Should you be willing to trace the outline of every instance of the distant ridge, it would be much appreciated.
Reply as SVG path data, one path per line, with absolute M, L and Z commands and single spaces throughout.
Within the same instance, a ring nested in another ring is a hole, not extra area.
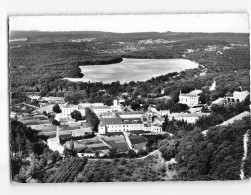
M 196 40 L 212 40 L 232 42 L 237 42 L 241 43 L 243 42 L 247 42 L 249 33 L 202 33 L 192 32 L 194 33 L 188 32 L 173 32 L 169 31 L 165 32 L 141 32 L 119 33 L 114 32 L 92 31 L 42 31 L 32 30 L 30 31 L 9 31 L 9 40 L 18 39 L 23 39 L 27 38 L 27 41 L 17 42 L 11 44 L 16 45 L 28 44 L 45 43 L 54 43 L 71 42 L 75 39 L 87 39 L 91 38 L 94 40 L 101 39 L 105 39 L 114 42 L 123 41 L 121 42 L 130 40 L 131 42 L 139 40 L 151 39 L 156 40 L 156 39 L 173 40 L 189 40 L 187 41 Z

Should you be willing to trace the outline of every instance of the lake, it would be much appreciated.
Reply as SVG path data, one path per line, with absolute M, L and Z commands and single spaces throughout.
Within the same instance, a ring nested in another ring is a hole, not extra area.
M 187 59 L 135 59 L 123 58 L 122 62 L 116 64 L 102 65 L 92 65 L 80 66 L 81 70 L 84 75 L 84 78 L 64 78 L 74 82 L 80 81 L 85 82 L 91 81 L 89 82 L 98 82 L 102 81 L 104 83 L 110 83 L 116 81 L 120 81 L 121 83 L 133 81 L 145 81 L 158 76 L 173 72 L 179 72 L 188 69 L 196 68 L 200 65 Z

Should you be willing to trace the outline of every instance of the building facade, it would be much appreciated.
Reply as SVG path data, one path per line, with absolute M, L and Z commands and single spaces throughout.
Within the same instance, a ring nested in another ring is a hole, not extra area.
M 65 118 L 71 118 L 71 115 L 70 114 L 75 110 L 79 110 L 79 106 L 77 105 L 65 104 L 67 105 L 64 105 L 61 109 L 62 111 L 60 117 Z
M 199 105 L 199 96 L 195 94 L 189 94 L 191 93 L 186 94 L 180 93 L 179 98 L 179 103 L 189 105 L 187 106 L 191 107 Z
M 60 144 L 59 133 L 60 128 L 61 127 L 57 126 L 56 131 L 56 137 L 54 138 L 47 139 L 47 144 L 49 148 L 53 151 L 57 151 L 58 152 L 62 155 L 64 152 L 65 148 L 64 146 Z
M 174 118 L 176 120 L 182 121 L 182 120 L 187 122 L 188 123 L 194 123 L 200 118 L 198 117 L 207 116 L 211 114 L 209 113 L 173 113 L 169 115 L 168 116 L 169 120 L 172 120 Z
M 248 91 L 244 91 L 238 92 L 240 91 L 236 91 L 233 93 L 233 97 L 235 101 L 237 101 L 241 102 L 245 100 L 245 99 L 249 94 L 249 92 Z
M 153 123 L 149 122 L 143 122 L 143 119 L 141 118 L 131 118 L 123 119 L 119 117 L 115 118 L 102 118 L 100 119 L 100 123 L 98 129 L 99 134 L 104 134 L 112 132 L 119 132 L 136 131 L 140 130 L 145 131 L 149 131 L 153 132 L 158 133 L 162 131 L 162 127 L 158 125 L 154 125 Z

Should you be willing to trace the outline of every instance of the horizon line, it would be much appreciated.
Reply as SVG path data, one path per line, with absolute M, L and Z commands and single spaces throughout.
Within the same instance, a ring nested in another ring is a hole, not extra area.
M 230 32 L 218 31 L 213 32 L 205 31 L 162 31 L 143 31 L 125 32 L 117 32 L 97 30 L 74 30 L 76 31 L 68 30 L 59 30 L 53 31 L 35 30 L 9 30 L 9 32 L 42 32 L 51 32 L 49 33 L 58 32 L 94 32 L 111 33 L 124 34 L 141 33 L 207 33 L 211 34 L 216 33 L 223 33 L 240 34 L 250 34 L 250 32 L 234 32 L 228 31 Z

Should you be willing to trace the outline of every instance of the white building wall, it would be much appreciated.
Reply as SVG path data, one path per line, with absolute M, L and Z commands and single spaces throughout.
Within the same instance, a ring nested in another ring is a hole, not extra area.
M 97 115 L 101 115 L 99 114 L 107 112 L 112 112 L 112 109 L 111 108 L 105 109 L 100 109 L 92 108 L 93 112 Z
M 125 119 L 136 118 L 140 118 L 144 115 L 142 114 L 133 114 L 129 115 L 131 114 L 125 115 L 127 114 L 123 114 L 119 115 L 121 117 L 119 118 Z
M 192 97 L 180 96 L 179 99 L 179 103 L 189 105 L 187 106 L 191 107 L 195 106 L 199 104 L 199 97 Z
M 100 126 L 98 128 L 98 132 L 101 134 L 103 134 L 111 132 L 122 132 L 138 130 L 148 131 L 155 132 L 157 133 L 162 132 L 162 127 L 157 126 L 153 126 L 145 127 L 144 124 L 116 124 L 112 125 Z
M 47 142 L 48 147 L 53 151 L 57 151 L 62 155 L 65 149 L 63 145 L 60 144 L 58 139 L 56 138 L 50 138 L 52 139 L 48 139 Z
M 249 94 L 250 93 L 246 91 L 240 92 L 235 91 L 233 94 L 233 99 L 234 97 L 235 101 L 239 100 L 240 102 L 245 100 L 245 99 Z
M 95 157 L 95 153 L 77 153 L 78 157 L 82 158 L 83 157 Z
M 175 120 L 181 120 L 179 121 L 183 120 L 189 123 L 195 123 L 196 121 L 197 119 L 198 121 L 198 117 L 174 117 Z

